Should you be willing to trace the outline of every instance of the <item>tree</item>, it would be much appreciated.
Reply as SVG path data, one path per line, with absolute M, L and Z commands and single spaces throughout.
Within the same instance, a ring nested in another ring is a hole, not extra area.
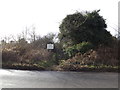
M 42 37 L 38 36 L 35 41 L 31 43 L 35 48 L 42 48 L 46 49 L 46 45 L 51 42 L 52 44 L 54 42 L 55 34 L 51 33 L 48 33 L 48 34 Z
M 75 14 L 68 15 L 65 17 L 60 25 L 59 30 L 60 30 L 59 37 L 60 41 L 64 43 L 63 44 L 68 46 L 76 44 L 78 44 L 85 41 L 86 42 L 90 42 L 95 45 L 97 46 L 100 45 L 110 45 L 111 42 L 113 38 L 111 34 L 106 30 L 107 26 L 105 22 L 105 19 L 101 16 L 99 15 L 99 11 L 101 10 L 96 10 L 92 12 L 88 12 L 86 11 L 85 13 L 81 12 L 73 13 Z

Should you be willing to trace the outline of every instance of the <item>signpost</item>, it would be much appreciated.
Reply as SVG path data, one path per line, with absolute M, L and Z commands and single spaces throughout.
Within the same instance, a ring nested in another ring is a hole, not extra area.
M 53 57 L 52 58 L 54 61 L 58 63 L 57 60 L 57 56 L 55 48 L 55 45 L 52 43 L 48 43 L 47 46 L 47 50 L 52 53 Z
M 53 50 L 54 48 L 54 44 L 47 44 L 47 49 L 49 50 Z

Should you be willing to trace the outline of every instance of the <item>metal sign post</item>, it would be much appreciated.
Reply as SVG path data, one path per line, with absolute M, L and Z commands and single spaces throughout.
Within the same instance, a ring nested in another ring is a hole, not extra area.
M 57 56 L 55 48 L 55 45 L 52 43 L 48 43 L 47 46 L 47 50 L 52 53 L 53 56 L 52 59 L 53 60 L 56 62 L 57 60 Z

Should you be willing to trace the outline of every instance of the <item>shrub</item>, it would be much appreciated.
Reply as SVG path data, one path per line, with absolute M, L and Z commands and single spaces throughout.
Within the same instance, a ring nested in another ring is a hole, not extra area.
M 15 52 L 11 50 L 10 51 L 6 50 L 3 50 L 2 53 L 2 63 L 6 64 L 10 64 L 11 62 L 11 64 L 17 62 L 21 61 L 20 60 L 20 59 L 19 55 Z
M 92 49 L 83 54 L 79 53 L 75 54 L 75 56 L 70 59 L 66 60 L 62 60 L 60 63 L 59 67 L 63 69 L 64 70 L 81 70 L 82 67 L 91 68 L 104 68 L 102 69 L 106 68 L 110 68 L 118 66 L 118 59 L 117 50 L 116 50 L 117 48 L 104 47 L 100 47 L 95 50 L 92 50 Z
M 71 57 L 75 55 L 77 52 L 75 44 L 74 46 L 71 46 L 65 49 L 65 53 L 68 54 L 69 57 Z
M 89 42 L 83 42 L 81 43 L 76 45 L 76 49 L 81 53 L 84 53 L 93 48 L 93 45 Z
M 94 47 L 90 42 L 83 42 L 78 44 L 77 44 L 69 47 L 65 49 L 65 52 L 70 56 L 68 57 L 73 57 L 75 54 L 79 52 L 83 54 Z
M 23 60 L 26 59 L 24 60 L 29 60 L 29 62 L 34 63 L 36 63 L 43 60 L 47 60 L 51 59 L 52 55 L 51 53 L 44 49 L 36 50 L 33 49 L 28 52 L 23 56 Z

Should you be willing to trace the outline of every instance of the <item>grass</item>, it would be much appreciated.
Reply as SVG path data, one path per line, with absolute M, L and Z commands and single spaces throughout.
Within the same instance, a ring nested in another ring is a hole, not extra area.
M 18 63 L 11 63 L 13 64 L 7 63 L 9 64 L 4 63 L 2 64 L 2 68 L 7 69 L 11 69 L 26 70 L 39 70 L 39 71 L 43 70 L 41 71 L 45 70 L 49 71 L 47 70 L 58 71 L 92 71 L 97 72 L 95 71 L 100 72 L 106 72 L 104 71 L 109 72 L 118 72 L 118 66 L 103 65 L 96 66 L 94 65 L 77 65 L 79 64 L 75 65 L 73 65 L 69 64 L 71 65 L 65 64 L 58 65 L 53 61 L 55 60 L 51 60 L 47 61 L 43 60 L 44 61 L 40 61 L 38 62 L 33 64 L 29 64 L 25 63 L 24 64 Z
M 97 66 L 93 65 L 89 65 L 86 67 L 91 68 L 113 68 L 118 69 L 118 66 L 114 66 L 106 65 L 101 65 Z
M 18 69 L 22 70 L 20 69 L 25 70 L 49 70 L 49 67 L 50 69 L 53 65 L 57 65 L 56 64 L 53 60 L 45 61 L 47 60 L 42 60 L 42 61 L 31 63 L 21 63 L 23 64 L 19 63 L 15 62 L 17 63 L 8 62 L 10 63 L 2 63 L 2 68 L 7 69 Z
M 56 67 L 54 67 L 54 70 L 58 70 L 59 72 L 59 70 L 66 71 L 90 71 L 97 72 L 95 71 L 100 72 L 118 72 L 118 66 L 102 65 L 97 66 L 93 65 L 81 65 L 75 64 L 77 65 L 73 64 L 63 64 L 65 65 L 62 64 Z

